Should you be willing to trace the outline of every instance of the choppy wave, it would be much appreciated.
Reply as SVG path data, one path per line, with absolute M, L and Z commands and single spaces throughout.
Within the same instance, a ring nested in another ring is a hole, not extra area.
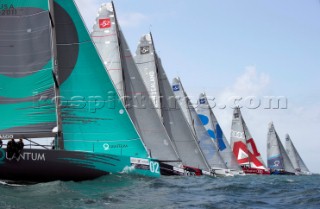
M 194 208 L 221 208 L 225 209 L 234 208 L 318 208 L 320 204 L 320 176 L 251 176 L 224 178 L 198 177 L 163 177 L 158 179 L 135 177 L 124 175 L 110 175 L 92 181 L 76 182 L 60 182 L 60 181 L 30 185 L 9 184 L 4 182 L 0 183 L 0 208 L 91 208 Z

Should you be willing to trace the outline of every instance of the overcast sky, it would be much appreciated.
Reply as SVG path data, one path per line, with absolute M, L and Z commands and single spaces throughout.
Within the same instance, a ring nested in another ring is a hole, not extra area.
M 209 98 L 215 98 L 212 104 L 218 104 L 213 110 L 222 126 L 225 134 L 229 139 L 231 126 L 232 112 L 230 101 L 234 96 L 243 98 L 243 104 L 242 113 L 251 133 L 257 144 L 259 150 L 266 162 L 266 144 L 268 123 L 272 120 L 279 135 L 284 142 L 285 133 L 288 133 L 305 162 L 311 171 L 320 173 L 320 151 L 320 137 L 317 133 L 320 127 L 320 4 L 318 0 L 199 0 L 195 1 L 187 0 L 114 0 L 119 21 L 133 54 L 141 35 L 152 31 L 157 50 L 162 59 L 163 64 L 170 80 L 174 77 L 179 76 L 188 94 L 192 99 L 196 99 L 201 92 L 205 92 Z M 99 6 L 107 1 L 102 0 L 76 0 L 79 8 L 88 28 L 91 32 Z M 287 109 L 267 109 L 265 96 L 281 96 L 287 98 Z M 256 97 L 254 105 L 261 99 L 261 106 L 256 109 L 249 109 L 248 97 Z M 222 109 L 223 104 L 228 106 Z

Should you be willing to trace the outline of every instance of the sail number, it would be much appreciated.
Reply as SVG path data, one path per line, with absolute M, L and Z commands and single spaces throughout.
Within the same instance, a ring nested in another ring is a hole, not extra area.
M 245 137 L 244 136 L 244 132 L 234 131 L 232 129 L 231 134 L 231 136 L 234 137 L 244 139 Z
M 9 4 L 0 4 L 0 16 L 11 15 L 16 15 L 17 13 L 17 11 L 11 3 L 11 5 Z
M 158 162 L 150 161 L 150 171 L 153 173 L 159 174 L 160 172 L 160 167 Z

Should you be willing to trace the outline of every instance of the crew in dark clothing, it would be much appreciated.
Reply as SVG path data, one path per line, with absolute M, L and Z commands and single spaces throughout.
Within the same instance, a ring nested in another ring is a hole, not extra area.
M 2 148 L 3 144 L 3 142 L 1 138 L 0 139 L 0 148 Z
M 14 155 L 16 152 L 17 148 L 17 144 L 13 138 L 7 143 L 7 157 L 10 161 L 14 156 Z
M 20 154 L 21 154 L 24 147 L 23 139 L 21 138 L 20 138 L 18 143 L 17 141 L 17 147 L 16 145 L 17 148 L 15 154 L 15 156 L 18 161 L 20 160 Z

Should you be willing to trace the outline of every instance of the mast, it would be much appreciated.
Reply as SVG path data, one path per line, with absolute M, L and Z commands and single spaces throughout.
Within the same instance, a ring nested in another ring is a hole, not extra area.
M 58 127 L 57 136 L 57 142 L 58 148 L 63 150 L 64 148 L 64 143 L 62 127 L 61 110 L 60 106 L 61 102 L 60 97 L 60 87 L 58 70 L 59 70 L 57 55 L 56 39 L 55 22 L 54 5 L 53 0 L 49 0 L 49 13 L 51 22 L 52 30 L 52 48 L 54 64 L 53 74 L 53 78 L 55 82 L 55 100 L 56 104 L 57 122 Z

